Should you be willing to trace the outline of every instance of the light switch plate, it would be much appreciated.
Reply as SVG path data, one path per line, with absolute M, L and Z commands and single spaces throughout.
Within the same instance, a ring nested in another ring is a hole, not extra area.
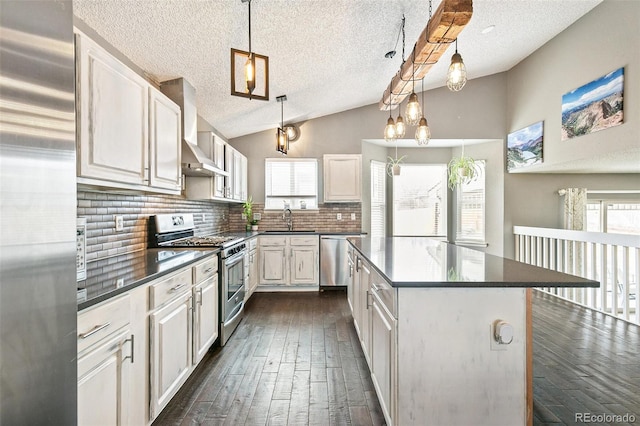
M 355 213 L 351 213 L 351 220 L 356 220 L 356 215 Z

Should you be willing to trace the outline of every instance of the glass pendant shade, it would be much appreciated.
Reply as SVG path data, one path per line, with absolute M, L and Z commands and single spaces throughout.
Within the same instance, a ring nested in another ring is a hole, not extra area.
M 405 136 L 406 128 L 403 118 L 400 114 L 396 120 L 395 129 L 396 138 L 401 139 Z
M 420 105 L 417 96 L 414 91 L 409 97 L 409 101 L 407 105 L 405 113 L 406 119 L 406 124 L 412 126 L 417 125 L 419 121 L 422 114 Z
M 396 129 L 394 121 L 392 117 L 389 117 L 384 132 L 384 137 L 385 141 L 390 142 L 391 142 L 395 141 L 397 137 L 396 133 Z
M 419 146 L 424 146 L 428 145 L 431 137 L 431 133 L 426 119 L 423 115 L 420 120 L 415 134 L 415 138 Z
M 465 85 L 467 81 L 466 69 L 461 56 L 457 51 L 452 57 L 450 66 L 448 70 L 447 77 L 447 87 L 452 91 L 460 91 Z
M 255 63 L 254 54 L 250 52 L 247 60 L 245 64 L 245 74 L 246 88 L 247 92 L 251 94 L 254 90 L 256 86 L 255 75 Z

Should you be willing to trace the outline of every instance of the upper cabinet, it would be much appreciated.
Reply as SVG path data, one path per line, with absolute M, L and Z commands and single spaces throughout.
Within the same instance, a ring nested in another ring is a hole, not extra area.
M 81 32 L 76 31 L 76 72 L 78 175 L 78 183 L 93 185 L 176 194 L 180 193 L 181 163 L 180 150 L 180 112 L 179 107 L 150 85 L 147 81 L 110 54 L 100 46 Z
M 324 202 L 361 202 L 362 198 L 361 193 L 361 154 L 325 154 L 323 158 L 324 192 Z
M 149 96 L 150 118 L 149 124 L 150 138 L 150 162 L 151 168 L 150 185 L 154 187 L 180 191 L 181 175 L 181 114 L 179 106 L 170 100 L 157 89 L 149 87 Z

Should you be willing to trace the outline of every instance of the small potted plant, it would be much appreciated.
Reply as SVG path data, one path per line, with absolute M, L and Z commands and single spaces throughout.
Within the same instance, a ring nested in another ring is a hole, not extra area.
M 401 166 L 400 165 L 403 160 L 406 156 L 406 155 L 399 158 L 396 158 L 388 157 L 387 170 L 387 174 L 390 176 L 395 176 L 400 175 Z
M 252 219 L 251 222 L 251 231 L 258 231 L 258 223 L 259 221 L 255 219 Z
M 461 157 L 452 159 L 448 165 L 448 187 L 452 190 L 459 185 L 466 184 L 476 179 L 480 173 L 480 169 L 473 158 L 466 156 L 462 153 Z
M 252 196 L 249 196 L 243 205 L 243 213 L 245 217 L 246 221 L 246 231 L 250 231 L 252 230 L 253 220 L 253 205 Z M 256 220 L 256 224 L 257 226 L 257 222 Z

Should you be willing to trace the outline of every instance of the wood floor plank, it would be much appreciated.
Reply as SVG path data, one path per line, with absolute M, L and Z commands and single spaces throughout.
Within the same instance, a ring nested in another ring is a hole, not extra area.
M 245 424 L 250 425 L 264 425 L 267 423 L 269 411 L 277 377 L 277 373 L 272 373 L 263 371 L 261 375 L 248 412 Z
M 288 400 L 272 400 L 269 410 L 268 419 L 267 423 L 274 426 L 287 425 L 288 423 L 288 416 L 290 401 Z

